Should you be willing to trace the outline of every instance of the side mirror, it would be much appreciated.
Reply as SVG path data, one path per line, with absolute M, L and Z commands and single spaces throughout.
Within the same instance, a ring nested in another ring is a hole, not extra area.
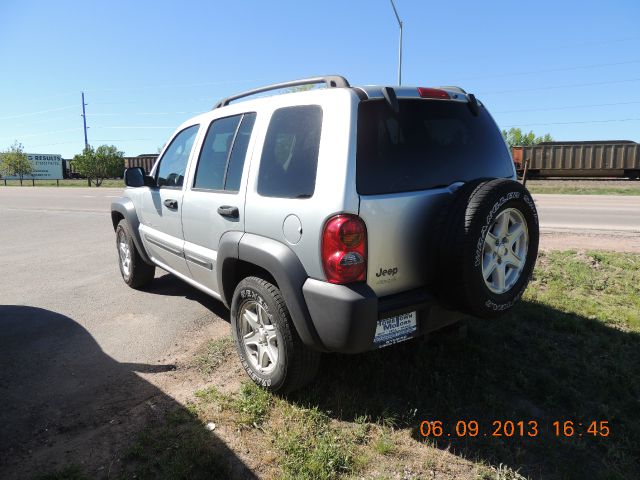
M 144 170 L 140 167 L 133 167 L 125 169 L 124 178 L 124 182 L 127 187 L 133 187 L 152 186 L 154 182 L 153 178 L 145 174 Z

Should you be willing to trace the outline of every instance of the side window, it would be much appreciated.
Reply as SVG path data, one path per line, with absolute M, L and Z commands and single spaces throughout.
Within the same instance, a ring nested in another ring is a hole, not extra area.
M 310 197 L 314 194 L 323 113 L 321 107 L 316 105 L 281 108 L 275 111 L 272 117 L 268 128 L 261 158 L 258 179 L 258 193 L 263 196 L 287 198 L 305 198 Z
M 255 112 L 250 114 L 240 115 L 215 120 L 209 128 L 200 155 L 194 182 L 194 188 L 213 190 L 223 190 L 235 192 L 239 190 L 240 183 L 249 140 L 255 118 Z
M 241 179 L 250 138 L 256 117 L 256 113 L 250 113 L 244 115 L 239 128 L 237 132 L 230 158 L 228 164 L 226 177 L 225 190 L 232 191 L 239 191 Z
M 194 125 L 183 130 L 175 136 L 169 147 L 167 149 L 161 159 L 156 178 L 157 185 L 161 187 L 182 187 L 187 163 L 199 126 L 200 125 Z

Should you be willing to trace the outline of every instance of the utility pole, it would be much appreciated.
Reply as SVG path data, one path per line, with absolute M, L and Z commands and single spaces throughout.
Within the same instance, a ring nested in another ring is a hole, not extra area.
M 395 4 L 394 0 L 390 0 L 395 15 L 399 26 L 399 43 L 398 66 L 398 85 L 402 85 L 402 55 L 403 33 L 403 23 L 398 14 Z
M 89 146 L 88 142 L 87 133 L 87 128 L 86 117 L 85 106 L 87 105 L 85 102 L 84 92 L 81 92 L 82 98 L 82 114 L 84 127 L 84 131 L 85 149 Z
M 83 120 L 84 130 L 85 150 L 89 147 L 87 135 L 86 113 L 85 109 L 86 103 L 85 104 L 84 92 L 81 92 L 82 100 L 82 114 Z M 88 187 L 91 187 L 91 179 L 87 177 Z

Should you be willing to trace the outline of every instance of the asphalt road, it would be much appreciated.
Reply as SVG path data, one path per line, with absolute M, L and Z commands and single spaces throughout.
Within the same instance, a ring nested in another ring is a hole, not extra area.
M 24 468 L 39 469 L 38 451 L 56 449 L 53 458 L 76 454 L 87 441 L 86 431 L 94 435 L 93 445 L 102 441 L 100 427 L 151 398 L 170 405 L 174 400 L 139 375 L 173 370 L 178 353 L 219 331 L 228 332 L 228 323 L 215 314 L 226 316 L 226 311 L 221 304 L 158 269 L 152 287 L 144 291 L 132 290 L 123 283 L 118 268 L 114 234 L 109 213 L 110 201 L 121 193 L 121 189 L 29 188 L 0 188 L 0 449 L 0 478 L 27 478 Z M 103 436 L 105 444 L 98 449 L 104 453 L 115 447 Z
M 535 202 L 539 212 L 541 226 L 543 230 L 572 231 L 588 231 L 595 234 L 599 233 L 608 234 L 619 232 L 629 232 L 640 233 L 640 196 L 588 195 L 567 195 L 561 194 L 549 195 L 534 195 Z
M 218 319 L 209 309 L 214 302 L 221 311 L 221 305 L 171 277 L 157 269 L 158 287 L 144 292 L 129 289 L 122 281 L 118 267 L 114 233 L 109 212 L 110 202 L 121 194 L 122 189 L 24 187 L 0 188 L 0 262 L 2 274 L 0 281 L 0 305 L 27 305 L 47 309 L 65 315 L 81 324 L 98 341 L 104 352 L 118 361 L 145 362 L 160 359 L 185 329 L 195 328 L 199 323 Z

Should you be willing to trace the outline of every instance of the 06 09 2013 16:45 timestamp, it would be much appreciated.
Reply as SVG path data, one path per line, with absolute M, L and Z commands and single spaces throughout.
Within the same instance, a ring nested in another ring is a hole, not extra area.
M 455 437 L 528 437 L 532 438 L 547 434 L 558 437 L 608 437 L 611 433 L 609 421 L 605 420 L 589 420 L 585 421 L 563 420 L 557 420 L 543 423 L 536 420 L 496 420 L 485 422 L 481 422 L 474 420 L 461 420 L 449 422 L 434 420 L 425 420 L 420 423 L 419 429 L 421 437 L 428 438 Z

